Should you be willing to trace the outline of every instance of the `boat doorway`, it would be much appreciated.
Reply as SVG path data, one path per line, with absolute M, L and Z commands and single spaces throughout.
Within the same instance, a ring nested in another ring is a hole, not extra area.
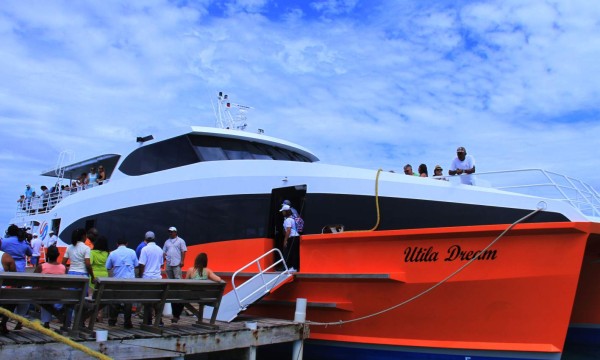
M 291 206 L 296 209 L 300 217 L 304 217 L 304 212 L 307 188 L 307 185 L 298 185 L 294 186 L 273 189 L 271 195 L 271 199 L 269 223 L 269 232 L 268 236 L 273 239 L 275 246 L 283 252 L 283 242 L 284 238 L 283 223 L 284 218 L 280 211 L 282 205 L 285 200 L 289 200 L 292 204 Z

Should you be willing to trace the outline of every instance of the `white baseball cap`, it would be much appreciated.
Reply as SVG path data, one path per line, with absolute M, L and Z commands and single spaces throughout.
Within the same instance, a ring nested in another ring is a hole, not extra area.
M 172 226 L 173 227 L 171 227 L 167 230 L 170 231 L 177 232 L 177 228 Z

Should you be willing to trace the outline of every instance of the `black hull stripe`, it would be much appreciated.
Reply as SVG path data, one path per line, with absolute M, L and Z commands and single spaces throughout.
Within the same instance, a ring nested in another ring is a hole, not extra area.
M 177 226 L 181 237 L 185 239 L 188 246 L 227 240 L 267 237 L 274 238 L 281 225 L 278 201 L 272 201 L 271 194 L 226 196 L 193 198 L 136 206 L 104 213 L 91 217 L 82 218 L 67 227 L 61 235 L 63 241 L 70 243 L 70 235 L 75 228 L 96 226 L 102 235 L 107 236 L 113 248 L 120 236 L 127 239 L 130 247 L 136 247 L 147 230 L 156 232 L 157 242 L 160 246 L 168 236 L 167 229 L 171 226 Z M 531 211 L 527 210 L 412 199 L 390 198 L 379 198 L 381 219 L 378 230 L 390 230 L 504 224 L 510 224 Z M 327 224 L 343 224 L 346 230 L 366 230 L 372 228 L 376 221 L 375 201 L 372 196 L 306 193 L 302 213 L 305 223 L 304 234 L 318 234 Z M 560 213 L 542 212 L 531 218 L 527 222 L 567 222 L 567 218 Z

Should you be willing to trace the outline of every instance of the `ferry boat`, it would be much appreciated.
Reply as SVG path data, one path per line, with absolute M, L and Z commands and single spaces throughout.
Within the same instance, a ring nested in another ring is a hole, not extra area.
M 95 227 L 114 243 L 122 236 L 135 248 L 149 229 L 154 231 L 161 246 L 170 226 L 175 226 L 188 245 L 185 267 L 192 266 L 196 253 L 208 252 L 211 267 L 225 277 L 272 249 L 281 246 L 283 220 L 279 211 L 284 200 L 290 200 L 305 221 L 304 231 L 300 242 L 300 267 L 291 282 L 279 287 L 246 310 L 250 314 L 293 319 L 296 298 L 307 298 L 307 319 L 311 325 L 305 353 L 312 358 L 373 358 L 532 359 L 560 359 L 569 325 L 587 334 L 597 330 L 600 323 L 600 287 L 595 284 L 600 274 L 600 195 L 590 186 L 574 179 L 541 170 L 524 170 L 474 175 L 478 185 L 464 185 L 458 175 L 445 180 L 415 177 L 381 170 L 323 164 L 312 151 L 291 142 L 226 126 L 219 128 L 192 126 L 179 131 L 136 138 L 130 149 L 64 165 L 43 173 L 67 184 L 92 166 L 104 165 L 108 179 L 102 185 L 52 192 L 47 199 L 19 206 L 12 224 L 31 226 L 44 240 L 51 229 L 67 244 L 74 229 Z M 220 105 L 228 99 L 220 94 Z M 276 259 L 266 259 L 265 267 Z

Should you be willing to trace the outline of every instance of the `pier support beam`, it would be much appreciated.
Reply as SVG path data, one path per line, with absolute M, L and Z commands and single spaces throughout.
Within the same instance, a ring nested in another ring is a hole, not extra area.
M 256 346 L 250 346 L 247 350 L 247 355 L 246 359 L 249 360 L 256 360 L 256 354 L 257 350 Z M 257 323 L 255 322 L 246 322 L 245 324 L 247 329 L 249 329 L 252 331 L 256 331 L 257 329 Z
M 304 323 L 306 318 L 307 299 L 303 298 L 298 298 L 296 303 L 296 307 L 294 319 L 294 322 L 299 323 Z M 297 340 L 293 342 L 292 360 L 301 360 L 303 357 L 303 339 Z

